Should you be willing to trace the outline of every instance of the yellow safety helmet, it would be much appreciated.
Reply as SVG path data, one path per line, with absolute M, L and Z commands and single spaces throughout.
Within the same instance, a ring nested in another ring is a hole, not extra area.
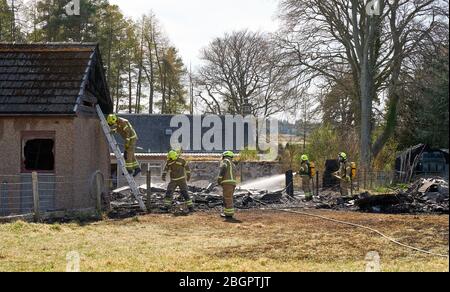
M 179 153 L 177 151 L 171 150 L 168 154 L 168 160 L 172 160 L 173 161 L 177 160 L 179 157 Z
M 223 153 L 223 157 L 226 158 L 226 157 L 230 158 L 234 158 L 235 154 L 231 151 L 227 151 Z
M 339 154 L 339 156 L 340 158 L 345 161 L 346 159 L 347 161 L 347 157 L 348 158 L 346 153 L 342 152 Z
M 308 161 L 309 159 L 310 158 L 306 155 L 302 155 L 301 158 L 302 161 Z
M 110 114 L 109 116 L 108 114 L 107 121 L 110 126 L 112 126 L 116 124 L 118 119 L 117 115 L 113 114 Z

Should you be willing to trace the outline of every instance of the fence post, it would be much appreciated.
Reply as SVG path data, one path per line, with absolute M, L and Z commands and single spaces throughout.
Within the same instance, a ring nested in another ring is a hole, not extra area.
M 373 187 L 373 176 L 374 172 L 371 172 L 369 175 L 369 187 L 372 191 Z
M 320 181 L 319 176 L 320 174 L 318 170 L 316 173 L 316 196 L 317 196 L 321 195 L 319 193 L 320 188 L 319 187 L 319 183 Z
M 0 187 L 0 216 L 6 216 L 7 212 L 8 212 L 7 208 L 7 204 L 4 208 L 3 205 L 2 207 L 4 196 L 5 198 L 8 190 L 7 187 L 7 183 L 5 182 L 3 182 Z
M 151 206 L 151 198 L 152 192 L 151 188 L 152 176 L 151 178 L 152 174 L 151 171 L 150 164 L 148 164 L 147 169 L 147 179 L 146 177 L 147 191 L 146 193 L 147 197 L 147 202 L 146 206 L 149 213 L 150 212 Z
M 364 169 L 363 176 L 363 184 L 364 190 L 367 190 L 367 171 L 368 170 Z
M 286 181 L 286 192 L 288 196 L 293 197 L 294 197 L 294 177 L 293 172 L 292 170 L 288 170 L 285 175 Z
M 102 177 L 100 172 L 98 170 L 95 175 L 95 181 L 96 199 L 96 209 L 99 215 L 102 211 L 102 200 L 101 198 L 103 190 L 102 185 Z
M 36 172 L 32 172 L 32 188 L 33 198 L 34 216 L 34 220 L 35 222 L 39 222 L 41 221 L 40 210 L 40 200 L 39 196 L 38 179 L 38 173 Z

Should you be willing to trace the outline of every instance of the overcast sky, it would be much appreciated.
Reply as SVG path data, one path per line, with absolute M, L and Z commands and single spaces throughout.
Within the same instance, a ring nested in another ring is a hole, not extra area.
M 221 36 L 226 32 L 237 30 L 245 29 L 274 32 L 278 26 L 276 16 L 279 0 L 273 0 L 156 0 L 110 0 L 110 3 L 119 5 L 125 15 L 135 18 L 139 18 L 142 14 L 152 10 L 160 21 L 173 44 L 178 48 L 187 66 L 191 61 L 194 68 L 199 62 L 199 53 L 202 48 L 208 45 L 213 38 Z

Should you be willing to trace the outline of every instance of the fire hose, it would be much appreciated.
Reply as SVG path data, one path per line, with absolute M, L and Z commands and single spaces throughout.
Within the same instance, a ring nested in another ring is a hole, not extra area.
M 434 256 L 445 258 L 449 258 L 449 255 L 440 254 L 425 250 L 402 243 L 397 240 L 390 237 L 386 235 L 380 231 L 370 227 L 354 223 L 348 222 L 343 221 L 319 215 L 313 214 L 307 212 L 297 211 L 286 209 L 267 208 L 263 208 L 260 210 L 273 211 L 278 211 L 288 213 L 301 215 L 305 216 L 312 217 L 328 221 L 353 227 L 367 230 L 371 232 L 375 233 L 393 243 L 402 247 L 422 253 Z M 260 201 L 254 200 L 263 205 L 268 206 L 270 205 Z
M 422 253 L 438 257 L 449 258 L 449 255 L 440 254 L 425 250 L 402 243 L 395 239 L 390 237 L 378 230 L 370 227 L 355 223 L 348 222 L 310 213 L 306 212 L 290 210 L 288 209 L 267 208 L 263 208 L 260 210 L 276 211 L 312 217 L 332 222 L 357 228 L 363 229 L 372 232 L 393 243 L 402 247 Z M 252 199 L 255 201 L 269 208 L 269 205 L 257 199 Z M 289 186 L 288 186 L 282 191 L 285 192 Z M 209 189 L 214 185 L 210 184 Z M 294 199 L 298 198 L 293 197 Z

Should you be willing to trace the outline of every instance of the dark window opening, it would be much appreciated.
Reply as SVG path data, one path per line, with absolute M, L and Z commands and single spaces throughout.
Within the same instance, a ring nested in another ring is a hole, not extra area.
M 86 101 L 84 101 L 82 102 L 84 106 L 89 107 L 94 107 L 94 103 Z
M 54 149 L 54 139 L 32 139 L 25 142 L 24 153 L 24 165 L 26 171 L 54 171 L 55 166 Z

